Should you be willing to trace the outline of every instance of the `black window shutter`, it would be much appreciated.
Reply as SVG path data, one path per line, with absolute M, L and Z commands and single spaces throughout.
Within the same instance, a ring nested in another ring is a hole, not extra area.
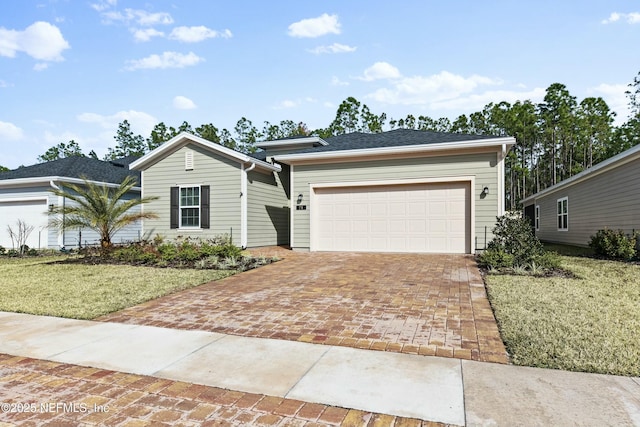
M 170 228 L 175 229 L 179 228 L 179 187 L 170 187 Z
M 201 188 L 201 193 L 200 197 L 201 203 L 201 216 L 200 220 L 201 228 L 206 229 L 210 229 L 210 186 L 204 184 Z

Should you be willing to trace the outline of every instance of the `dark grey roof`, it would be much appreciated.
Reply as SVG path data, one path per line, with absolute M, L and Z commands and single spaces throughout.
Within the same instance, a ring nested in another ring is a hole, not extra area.
M 325 152 L 374 148 L 395 147 L 430 144 L 467 141 L 498 138 L 497 136 L 491 135 L 472 135 L 468 134 L 425 131 L 410 129 L 397 129 L 379 133 L 366 133 L 358 132 L 340 135 L 325 139 L 328 145 L 308 148 L 291 150 L 290 154 Z M 263 161 L 266 157 L 266 152 L 261 151 L 250 155 Z M 280 152 L 281 155 L 286 153 Z
M 131 156 L 111 161 L 103 161 L 91 158 L 76 156 L 72 156 L 66 158 L 19 168 L 6 172 L 0 174 L 0 180 L 26 178 L 56 176 L 74 178 L 85 178 L 99 182 L 118 183 L 122 182 L 126 176 L 133 176 L 140 183 L 140 171 L 129 170 L 129 164 L 139 157 Z

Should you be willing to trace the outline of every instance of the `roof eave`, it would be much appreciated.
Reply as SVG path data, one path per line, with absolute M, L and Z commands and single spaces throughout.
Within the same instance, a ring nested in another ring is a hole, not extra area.
M 284 162 L 291 161 L 320 160 L 322 159 L 360 157 L 374 155 L 397 154 L 407 154 L 423 152 L 438 151 L 462 148 L 475 148 L 498 147 L 506 146 L 506 152 L 516 143 L 515 138 L 511 137 L 496 138 L 477 140 L 470 140 L 428 144 L 422 144 L 388 147 L 380 147 L 363 149 L 343 150 L 326 151 L 313 153 L 295 153 L 291 154 L 275 155 L 274 159 Z
M 0 180 L 0 187 L 25 187 L 31 185 L 44 184 L 48 187 L 50 182 L 77 184 L 82 184 L 85 182 L 83 179 L 70 177 L 58 176 L 48 176 L 44 177 L 16 178 L 12 179 Z M 93 184 L 104 185 L 110 187 L 117 188 L 121 184 L 90 180 L 86 181 Z M 141 192 L 141 187 L 136 186 L 130 189 L 137 192 Z
M 216 152 L 233 159 L 241 163 L 255 163 L 257 167 L 266 170 L 279 172 L 282 168 L 271 164 L 251 157 L 247 155 L 186 132 L 182 132 L 170 140 L 166 142 L 129 165 L 129 169 L 139 170 L 143 170 L 154 161 L 165 153 L 177 146 L 184 144 L 193 143 L 202 147 L 210 151 Z

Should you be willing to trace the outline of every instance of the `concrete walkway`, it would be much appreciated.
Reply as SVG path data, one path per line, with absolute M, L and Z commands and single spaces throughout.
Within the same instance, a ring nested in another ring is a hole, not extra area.
M 595 425 L 640 426 L 640 379 L 521 367 L 456 359 L 383 352 L 279 340 L 234 336 L 210 332 L 178 330 L 148 326 L 86 321 L 0 312 L 0 353 L 93 367 L 242 391 L 457 425 Z

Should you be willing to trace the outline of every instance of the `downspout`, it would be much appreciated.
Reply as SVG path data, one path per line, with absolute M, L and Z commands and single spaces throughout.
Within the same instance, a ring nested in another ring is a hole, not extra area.
M 248 242 L 248 199 L 247 195 L 248 191 L 248 173 L 253 170 L 256 166 L 256 162 L 251 162 L 250 166 L 246 170 L 243 162 L 241 165 L 241 190 L 240 194 L 241 198 L 241 245 L 242 249 L 246 249 Z
M 498 208 L 500 216 L 504 215 L 505 211 L 506 198 L 505 189 L 505 166 L 504 162 L 506 157 L 506 143 L 501 145 L 500 171 L 499 182 L 500 187 L 499 192 L 499 201 L 498 199 L 499 204 Z
M 58 199 L 62 198 L 63 216 L 63 220 L 62 222 L 63 226 L 61 229 L 61 233 L 58 240 L 58 244 L 60 248 L 60 249 L 64 248 L 65 234 L 65 226 L 64 228 L 65 218 L 64 209 L 66 201 L 66 199 L 67 198 L 58 196 Z M 61 191 L 60 187 L 55 184 L 53 180 L 50 180 L 49 184 L 54 190 Z M 48 246 L 48 232 L 47 234 L 47 248 Z

